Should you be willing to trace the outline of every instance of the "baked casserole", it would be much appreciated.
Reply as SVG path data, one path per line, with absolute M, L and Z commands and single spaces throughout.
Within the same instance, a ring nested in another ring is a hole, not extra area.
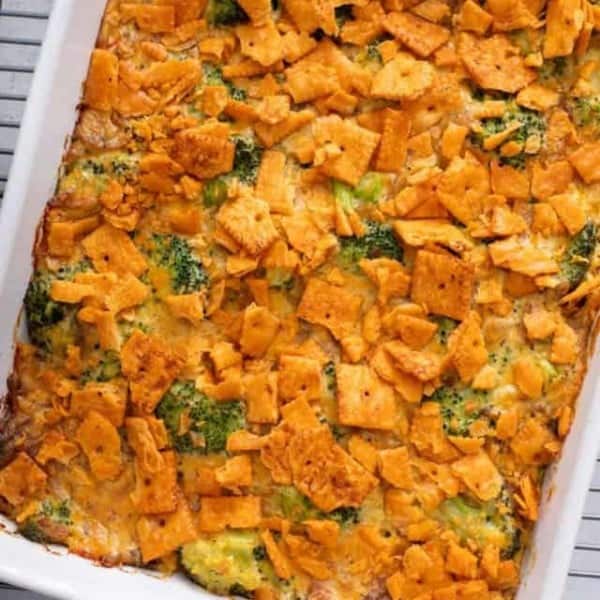
M 81 111 L 34 249 L 34 271 L 23 303 L 27 338 L 19 341 L 1 428 L 0 508 L 31 541 L 58 545 L 106 565 L 140 565 L 168 575 L 180 571 L 212 593 L 268 600 L 497 600 L 513 598 L 538 512 L 544 471 L 558 457 L 573 418 L 600 299 L 597 248 L 600 149 L 599 6 L 583 0 L 421 0 L 161 0 L 132 2 L 109 0 L 85 85 Z

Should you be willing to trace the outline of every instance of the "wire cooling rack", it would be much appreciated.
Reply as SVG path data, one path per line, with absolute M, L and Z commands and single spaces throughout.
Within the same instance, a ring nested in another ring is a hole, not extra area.
M 4 192 L 22 115 L 41 44 L 44 37 L 48 17 L 54 0 L 0 0 L 0 200 Z M 600 457 L 592 484 L 589 491 L 576 543 L 570 563 L 570 574 L 564 600 L 598 600 L 600 596 Z M 0 600 L 34 600 L 42 597 L 0 583 Z

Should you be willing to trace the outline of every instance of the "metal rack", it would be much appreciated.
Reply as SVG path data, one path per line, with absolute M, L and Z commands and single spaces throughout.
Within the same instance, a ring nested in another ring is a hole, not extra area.
M 4 192 L 21 119 L 40 47 L 44 36 L 48 17 L 54 0 L 0 0 L 0 200 Z M 600 597 L 600 459 L 598 459 L 595 475 L 588 494 L 584 513 L 571 561 L 570 575 L 564 600 L 594 600 Z M 34 595 L 0 583 L 0 599 L 5 600 L 34 600 Z

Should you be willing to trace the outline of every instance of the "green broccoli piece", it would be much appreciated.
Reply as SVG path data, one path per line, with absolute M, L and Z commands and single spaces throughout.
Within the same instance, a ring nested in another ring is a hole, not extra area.
M 293 486 L 279 486 L 274 494 L 276 507 L 279 513 L 291 521 L 296 522 L 301 522 L 305 520 L 318 518 L 319 511 L 306 496 L 302 494 Z
M 490 501 L 482 503 L 464 495 L 460 495 L 446 500 L 437 508 L 434 516 L 446 526 L 454 530 L 463 542 L 471 540 L 483 547 L 487 544 L 493 544 L 501 548 L 501 555 L 503 559 L 510 559 L 517 554 L 521 546 L 521 532 L 514 514 L 514 507 L 508 490 L 504 490 L 496 501 Z
M 203 203 L 206 208 L 214 208 L 219 207 L 227 200 L 228 188 L 226 180 L 222 177 L 216 177 L 216 178 L 206 181 L 203 187 Z
M 212 26 L 230 26 L 240 24 L 248 21 L 248 16 L 235 0 L 210 0 L 206 10 L 207 20 Z
M 536 135 L 543 141 L 546 127 L 545 119 L 541 113 L 510 103 L 503 117 L 495 117 L 481 120 L 482 130 L 472 133 L 470 139 L 473 144 L 483 147 L 484 142 L 487 138 L 503 131 L 510 125 L 518 122 L 522 125 L 513 132 L 507 140 L 514 141 L 523 145 L 529 137 Z M 524 168 L 528 154 L 522 151 L 511 157 L 500 156 L 501 164 L 509 165 L 519 169 Z
M 596 131 L 600 129 L 600 96 L 593 96 L 591 97 L 584 97 L 576 98 L 569 102 L 568 107 L 574 122 L 578 127 L 590 129 Z
M 326 518 L 334 520 L 342 527 L 347 527 L 360 522 L 360 511 L 357 507 L 341 507 L 326 514 Z
M 338 264 L 344 268 L 351 270 L 355 270 L 360 260 L 364 258 L 371 259 L 385 257 L 400 261 L 403 259 L 403 250 L 395 236 L 391 225 L 372 222 L 366 222 L 366 234 L 361 237 L 351 236 L 341 238 L 340 243 L 341 247 L 337 257 Z
M 19 526 L 18 530 L 21 535 L 30 541 L 41 544 L 49 544 L 51 541 L 48 536 L 40 526 L 38 522 L 33 518 L 29 517 Z
M 352 187 L 338 180 L 332 180 L 332 188 L 334 196 L 342 205 L 345 209 L 354 209 L 363 203 L 372 204 L 377 203 L 383 191 L 383 178 L 381 174 L 373 172 L 369 172 L 362 177 L 356 187 Z
M 561 260 L 561 275 L 569 283 L 569 289 L 574 289 L 583 281 L 590 266 L 590 260 L 595 250 L 597 239 L 597 227 L 592 221 L 588 221 L 584 227 L 571 240 Z
M 191 245 L 183 238 L 173 234 L 153 234 L 150 252 L 150 258 L 156 265 L 165 268 L 170 276 L 172 289 L 177 294 L 187 294 L 198 290 L 208 285 L 209 278 L 201 262 L 193 256 Z
M 240 101 L 246 100 L 247 96 L 247 92 L 243 89 L 236 86 L 230 82 L 224 80 L 221 68 L 211 63 L 203 63 L 204 82 L 206 85 L 217 86 L 222 86 L 226 87 L 232 99 Z
M 58 501 L 45 500 L 42 504 L 42 515 L 59 523 L 66 524 L 71 524 L 71 511 L 68 500 Z
M 443 346 L 447 345 L 448 339 L 450 335 L 458 325 L 458 322 L 450 318 L 446 317 L 438 317 L 433 319 L 438 323 L 438 328 L 436 331 L 436 338 L 439 344 L 443 345 Z
M 294 272 L 281 267 L 274 267 L 265 269 L 265 277 L 269 285 L 269 287 L 273 289 L 289 291 L 293 289 L 296 281 Z
M 383 60 L 380 52 L 378 47 L 382 40 L 376 40 L 367 45 L 366 50 L 366 56 L 367 60 L 372 61 L 376 63 L 382 64 Z
M 256 589 L 264 585 L 277 583 L 273 570 L 267 559 L 266 552 L 256 531 L 229 530 L 209 536 L 202 536 L 193 542 L 183 546 L 180 551 L 180 562 L 185 573 L 195 582 L 213 594 L 251 598 Z
M 89 382 L 107 382 L 121 375 L 121 365 L 119 353 L 109 350 L 102 353 L 94 364 L 84 370 L 80 377 L 80 383 L 84 385 Z
M 307 520 L 314 520 L 325 519 L 334 520 L 339 523 L 341 527 L 347 527 L 360 521 L 360 512 L 358 508 L 354 507 L 340 507 L 328 513 L 319 510 L 307 497 L 302 494 L 293 486 L 279 486 L 276 491 L 275 496 L 275 500 L 277 509 L 285 518 L 297 523 Z
M 71 516 L 71 509 L 67 500 L 59 501 L 55 501 L 47 499 L 43 501 L 40 510 L 26 519 L 19 527 L 19 533 L 28 539 L 34 542 L 43 544 L 56 543 L 64 543 L 69 533 L 69 527 L 72 523 Z
M 498 348 L 489 353 L 489 360 L 492 365 L 499 373 L 503 373 L 510 365 L 512 360 L 513 354 L 512 348 L 508 345 L 502 342 Z
M 81 170 L 89 172 L 95 175 L 103 175 L 106 171 L 104 165 L 91 159 L 84 159 L 81 165 Z
M 259 166 L 261 162 L 263 151 L 262 147 L 256 144 L 254 140 L 247 137 L 239 136 L 234 136 L 235 146 L 234 165 L 231 175 L 235 176 L 241 181 L 248 184 L 253 184 L 256 180 Z
M 571 67 L 572 66 L 571 61 L 568 60 L 568 57 L 561 56 L 545 60 L 542 65 L 538 69 L 538 75 L 541 80 L 546 81 L 563 78 Z
M 44 270 L 39 270 L 34 273 L 29 283 L 24 299 L 25 314 L 28 333 L 31 343 L 48 352 L 63 352 L 67 345 L 75 343 L 78 333 L 78 328 L 75 316 L 76 308 L 72 305 L 51 300 L 50 293 L 52 282 L 59 280 L 72 280 L 75 274 L 90 269 L 90 265 L 86 260 L 72 265 L 65 265 L 55 272 Z
M 335 364 L 333 361 L 329 361 L 323 368 L 323 373 L 326 379 L 327 388 L 329 392 L 335 393 L 337 386 L 336 373 Z
M 251 185 L 255 183 L 262 158 L 263 148 L 257 144 L 253 139 L 243 136 L 234 136 L 235 149 L 233 169 L 230 173 L 211 179 L 204 183 L 203 194 L 203 205 L 208 208 L 218 207 L 226 201 L 228 189 L 228 180 L 233 177 L 237 178 L 242 182 Z
M 266 560 L 267 556 L 267 551 L 265 546 L 264 545 L 260 545 L 254 547 L 252 552 L 253 554 L 254 559 L 258 561 Z
M 352 8 L 353 8 L 351 4 L 344 4 L 335 7 L 335 18 L 338 29 L 341 29 L 346 22 L 353 19 Z
M 482 415 L 482 405 L 484 404 L 485 396 L 484 392 L 477 392 L 469 388 L 464 388 L 460 389 L 447 386 L 442 386 L 435 391 L 429 400 L 439 403 L 443 424 L 444 431 L 449 435 L 465 436 L 469 436 L 469 427 Z
M 132 177 L 137 172 L 139 157 L 137 154 L 129 154 L 125 152 L 109 152 L 95 156 L 81 159 L 75 163 L 74 168 L 79 167 L 82 171 L 90 173 L 95 176 L 104 175 L 124 181 Z
M 245 414 L 244 405 L 241 401 L 221 402 L 216 402 L 205 394 L 197 390 L 193 381 L 176 381 L 162 398 L 156 410 L 157 417 L 163 420 L 173 442 L 174 448 L 180 452 L 194 452 L 217 453 L 225 450 L 228 435 L 245 427 Z M 188 414 L 190 421 L 190 432 L 179 434 L 181 419 L 184 414 Z

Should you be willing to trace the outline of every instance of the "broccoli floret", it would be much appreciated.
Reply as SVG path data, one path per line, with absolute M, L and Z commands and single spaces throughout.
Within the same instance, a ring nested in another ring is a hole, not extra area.
M 172 439 L 175 449 L 181 452 L 194 452 L 217 453 L 225 450 L 227 439 L 230 434 L 245 427 L 245 413 L 243 403 L 239 401 L 221 402 L 216 402 L 205 394 L 197 390 L 193 381 L 176 381 L 163 397 L 156 410 L 156 415 L 164 421 Z M 181 433 L 181 422 L 185 415 L 189 420 L 189 431 Z
M 165 268 L 169 272 L 172 290 L 177 294 L 187 294 L 198 290 L 208 285 L 209 278 L 201 262 L 193 256 L 191 245 L 184 238 L 171 234 L 153 234 L 150 255 L 151 260 L 158 266 Z
M 560 57 L 552 58 L 544 61 L 542 65 L 538 69 L 538 74 L 541 79 L 546 80 L 563 76 L 567 67 L 567 62 L 566 57 Z
M 253 139 L 241 136 L 234 137 L 235 145 L 235 150 L 233 172 L 230 174 L 236 177 L 241 181 L 248 184 L 252 184 L 255 182 L 262 157 L 263 152 L 263 148 L 257 144 Z
M 347 527 L 360 521 L 360 512 L 358 508 L 352 507 L 340 507 L 328 513 L 319 510 L 307 497 L 302 494 L 293 486 L 279 486 L 276 491 L 275 496 L 277 509 L 283 516 L 291 521 L 298 523 L 307 520 L 314 520 L 325 519 L 334 520 L 340 524 L 340 526 Z
M 371 259 L 385 257 L 397 260 L 402 262 L 403 256 L 403 250 L 396 238 L 392 229 L 391 225 L 372 222 L 366 222 L 366 234 L 361 237 L 352 236 L 341 238 L 340 243 L 341 247 L 337 257 L 338 264 L 344 268 L 351 270 L 356 269 L 359 261 L 364 258 Z
M 208 22 L 214 26 L 229 26 L 234 25 L 248 21 L 248 16 L 235 0 L 210 0 L 206 12 Z
M 380 64 L 383 62 L 381 54 L 378 47 L 380 42 L 381 41 L 377 40 L 367 45 L 366 50 L 366 59 Z
M 19 532 L 28 539 L 37 543 L 47 544 L 52 543 L 63 543 L 66 539 L 69 533 L 69 527 L 72 523 L 70 506 L 67 500 L 60 501 L 44 500 L 40 508 L 37 512 L 26 519 L 19 527 Z
M 356 187 L 352 187 L 340 181 L 336 180 L 332 180 L 332 188 L 334 196 L 342 205 L 345 209 L 354 209 L 362 203 L 376 203 L 379 199 L 383 190 L 383 177 L 380 173 L 369 172 L 362 177 Z
M 574 62 L 572 57 L 557 57 L 545 60 L 542 65 L 538 68 L 538 75 L 539 79 L 545 82 L 558 84 L 561 86 L 570 85 L 570 81 L 575 73 L 574 66 Z
M 499 347 L 493 351 L 489 353 L 489 360 L 492 365 L 499 373 L 503 373 L 510 365 L 512 360 L 513 354 L 512 348 L 508 345 L 502 342 Z
M 596 131 L 600 128 L 600 96 L 593 96 L 591 97 L 582 97 L 573 99 L 569 104 L 568 107 L 574 122 L 578 127 L 585 128 Z
M 481 130 L 471 134 L 471 143 L 482 147 L 486 139 L 505 130 L 516 122 L 520 123 L 520 127 L 509 136 L 506 141 L 513 141 L 523 145 L 531 136 L 538 136 L 540 140 L 540 147 L 545 135 L 546 123 L 542 114 L 532 110 L 518 106 L 511 102 L 503 116 L 483 119 L 481 125 Z M 524 168 L 527 156 L 526 152 L 522 151 L 513 156 L 500 156 L 501 164 L 509 165 L 519 169 Z
M 89 382 L 108 382 L 121 374 L 121 365 L 119 353 L 109 350 L 100 355 L 95 363 L 83 371 L 80 377 L 80 381 L 83 385 Z
M 336 373 L 335 364 L 333 361 L 329 361 L 323 368 L 323 373 L 326 379 L 327 388 L 329 392 L 335 393 L 337 386 Z
M 263 148 L 257 144 L 253 139 L 242 136 L 234 136 L 235 147 L 234 162 L 232 171 L 226 175 L 222 175 L 213 179 L 206 181 L 203 188 L 203 203 L 205 207 L 210 208 L 218 207 L 226 201 L 228 190 L 228 180 L 232 177 L 236 177 L 242 182 L 250 185 L 255 183 L 262 157 L 263 152 Z
M 335 16 L 336 22 L 338 29 L 342 28 L 345 23 L 349 20 L 353 20 L 352 8 L 352 4 L 345 4 L 335 7 Z
M 252 553 L 255 560 L 260 561 L 265 560 L 267 557 L 267 553 L 266 548 L 264 545 L 254 546 Z
M 43 544 L 51 543 L 51 541 L 35 519 L 29 517 L 20 525 L 18 530 L 21 535 L 31 541 L 36 543 Z
M 29 283 L 24 300 L 25 313 L 28 333 L 31 342 L 43 350 L 50 352 L 63 352 L 67 345 L 75 342 L 78 331 L 75 315 L 76 310 L 73 305 L 54 301 L 50 296 L 51 287 L 53 282 L 59 280 L 71 280 L 78 273 L 88 269 L 90 265 L 86 260 L 72 265 L 67 265 L 54 272 L 43 270 L 39 270 L 34 273 Z
M 45 500 L 42 504 L 42 515 L 59 523 L 66 524 L 71 524 L 71 511 L 68 500 L 58 501 Z
M 223 177 L 219 177 L 212 179 L 205 182 L 203 188 L 203 203 L 205 207 L 210 208 L 220 207 L 227 199 L 228 189 L 226 181 Z
M 436 338 L 438 343 L 445 346 L 447 343 L 450 335 L 458 325 L 458 322 L 450 318 L 446 317 L 439 317 L 433 319 L 438 323 L 438 328 L 436 331 Z
M 252 597 L 253 591 L 264 585 L 277 583 L 270 564 L 266 561 L 266 552 L 256 531 L 237 531 L 231 530 L 209 536 L 203 536 L 192 542 L 183 546 L 180 551 L 180 559 L 184 572 L 195 582 L 214 594 L 247 597 Z
M 326 518 L 331 519 L 335 521 L 342 527 L 347 527 L 353 524 L 356 524 L 360 522 L 360 510 L 355 507 L 341 507 L 334 510 L 326 515 Z
M 221 68 L 211 63 L 203 63 L 204 82 L 206 85 L 217 86 L 222 86 L 226 87 L 232 99 L 240 101 L 246 100 L 247 94 L 245 90 L 236 86 L 230 82 L 224 80 Z
M 280 290 L 290 291 L 294 287 L 296 280 L 293 271 L 280 267 L 273 267 L 265 269 L 265 276 L 270 288 Z
M 90 159 L 87 159 L 82 162 L 81 166 L 82 170 L 91 172 L 94 175 L 101 175 L 105 174 L 105 168 L 102 164 Z
M 514 516 L 514 508 L 508 491 L 504 491 L 497 500 L 482 503 L 462 495 L 445 500 L 436 510 L 435 516 L 446 526 L 454 530 L 463 542 L 471 540 L 483 547 L 487 544 L 493 544 L 501 548 L 501 556 L 505 559 L 513 558 L 519 550 L 521 531 Z
M 482 407 L 486 395 L 482 392 L 477 392 L 469 388 L 464 388 L 460 389 L 451 387 L 444 386 L 437 389 L 429 400 L 439 403 L 443 424 L 444 431 L 450 435 L 469 436 L 469 428 L 481 415 Z
M 561 261 L 561 275 L 569 283 L 569 289 L 574 289 L 583 281 L 589 268 L 591 258 L 595 250 L 597 239 L 597 229 L 595 223 L 588 221 L 584 227 L 571 240 L 565 252 Z
M 311 502 L 307 497 L 302 494 L 293 486 L 279 486 L 275 493 L 275 501 L 278 511 L 286 518 L 294 522 L 301 522 L 305 520 L 318 518 L 319 511 Z
M 122 180 L 130 178 L 137 170 L 139 157 L 135 154 L 128 154 L 124 152 L 110 152 L 96 156 L 85 158 L 75 163 L 75 167 L 79 166 L 83 171 L 87 171 L 94 175 L 106 175 Z

